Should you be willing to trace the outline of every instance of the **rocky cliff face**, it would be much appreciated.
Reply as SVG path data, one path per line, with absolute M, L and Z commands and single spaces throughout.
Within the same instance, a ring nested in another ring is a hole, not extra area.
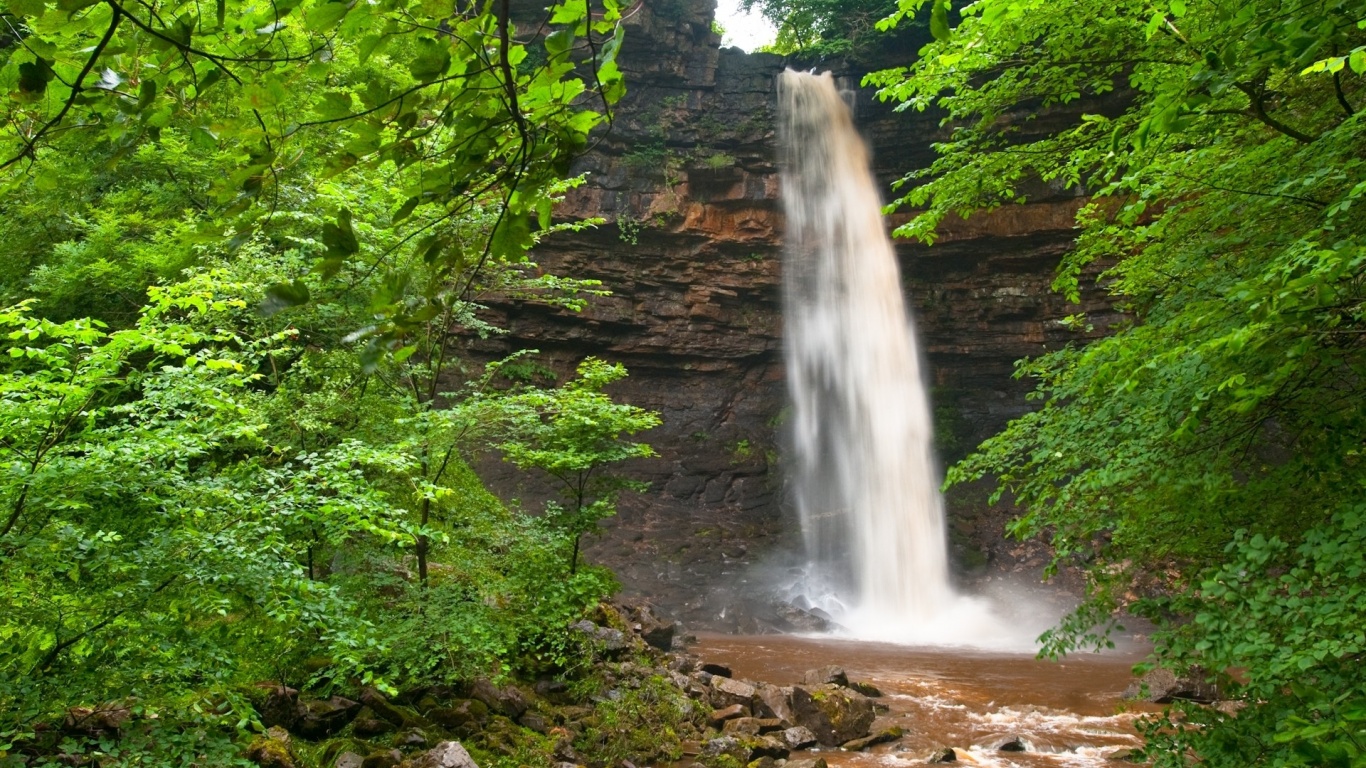
M 557 215 L 566 219 L 604 217 L 607 225 L 547 240 L 534 256 L 549 271 L 599 279 L 614 293 L 576 315 L 529 305 L 499 305 L 511 348 L 538 347 L 552 367 L 566 368 L 590 353 L 625 364 L 632 374 L 614 393 L 632 403 L 661 411 L 665 425 L 646 436 L 661 457 L 630 467 L 631 473 L 652 483 L 650 492 L 625 498 L 603 537 L 590 544 L 589 555 L 616 568 L 629 592 L 648 596 L 695 620 L 714 621 L 761 576 L 751 569 L 763 563 L 782 568 L 781 552 L 798 542 L 795 522 L 785 515 L 780 463 L 784 394 L 779 297 L 782 218 L 775 161 L 774 78 L 784 65 L 782 57 L 721 49 L 711 27 L 711 0 L 647 0 L 629 12 L 627 41 L 620 59 L 631 89 L 600 143 L 577 164 L 589 181 L 566 198 Z M 1026 409 L 1023 384 L 1010 378 L 1015 360 L 1076 339 L 1057 320 L 1078 310 L 1048 290 L 1058 258 L 1070 246 L 1077 198 L 1040 192 L 1030 203 L 953 224 L 933 248 L 903 242 L 899 247 L 907 298 L 916 314 L 931 372 L 943 449 L 959 454 Z M 888 181 L 933 159 L 930 143 L 942 137 L 934 115 L 892 112 L 865 90 L 855 90 L 857 120 L 872 145 L 878 177 Z M 966 509 L 957 524 L 959 550 L 981 549 L 977 539 L 999 537 L 999 521 L 986 531 Z M 493 468 L 494 485 L 510 496 L 535 497 L 544 489 L 517 486 L 511 474 Z M 1086 297 L 1086 310 L 1104 311 L 1098 295 Z M 851 89 L 861 73 L 848 72 Z

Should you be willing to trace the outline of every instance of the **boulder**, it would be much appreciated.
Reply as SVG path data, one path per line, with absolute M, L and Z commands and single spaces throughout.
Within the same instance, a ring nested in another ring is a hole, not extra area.
M 759 719 L 751 717 L 740 717 L 726 720 L 723 725 L 723 732 L 727 735 L 752 738 L 758 736 L 760 732 L 760 728 Z
M 1192 677 L 1180 677 L 1167 669 L 1155 668 L 1128 686 L 1123 693 L 1125 699 L 1137 699 L 1162 704 L 1167 704 L 1179 699 L 1209 704 L 1217 701 L 1219 697 L 1218 687 L 1199 678 L 1202 671 L 1194 668 Z
M 735 704 L 719 709 L 715 710 L 708 716 L 708 721 L 711 726 L 721 728 L 726 721 L 734 719 L 746 717 L 750 714 L 743 705 Z
M 837 626 L 831 622 L 806 610 L 797 607 L 788 603 L 779 603 L 775 608 L 777 616 L 794 630 L 800 632 L 829 632 Z
M 753 760 L 747 764 L 746 768 L 777 768 L 777 764 L 774 758 L 766 756 Z
M 809 729 L 824 746 L 836 746 L 869 735 L 869 730 L 876 716 L 872 702 L 866 697 L 853 690 L 836 685 L 826 685 L 818 688 L 794 686 L 791 699 L 792 703 L 793 722 Z
M 711 674 L 729 678 L 733 674 L 731 668 L 721 664 L 707 662 L 700 665 L 700 670 Z
M 803 676 L 803 684 L 810 686 L 818 686 L 832 684 L 849 687 L 849 681 L 845 670 L 841 667 L 834 665 L 830 665 L 806 671 Z
M 372 687 L 362 688 L 359 698 L 361 703 L 370 709 L 376 717 L 389 723 L 397 728 L 416 727 L 420 722 L 417 717 L 391 703 L 388 698 Z
M 756 718 L 759 726 L 759 733 L 764 734 L 783 730 L 788 726 L 785 722 L 777 718 Z
M 728 756 L 740 764 L 746 764 L 749 759 L 749 748 L 738 739 L 732 736 L 724 736 L 707 741 L 703 746 L 698 756 L 704 764 L 715 764 L 720 757 Z
M 750 708 L 756 695 L 756 688 L 746 683 L 726 677 L 714 676 L 711 680 L 711 702 L 718 709 L 737 704 Z
M 67 710 L 62 727 L 65 732 L 95 735 L 103 733 L 119 731 L 132 716 L 131 708 L 126 705 L 115 703 L 107 703 L 94 708 L 86 707 L 72 707 Z
M 624 633 L 614 628 L 600 626 L 589 620 L 585 619 L 571 625 L 570 628 L 582 634 L 591 642 L 599 647 L 609 655 L 616 654 L 629 649 L 630 643 Z
M 478 768 L 476 763 L 465 748 L 459 742 L 453 741 L 442 742 L 432 749 L 404 764 L 404 768 Z
M 780 732 L 779 737 L 788 748 L 792 750 L 799 750 L 817 744 L 818 740 L 814 733 L 808 728 L 800 726 L 796 726 L 784 730 Z
M 998 737 L 987 743 L 987 749 L 1004 752 L 1021 752 L 1028 751 L 1028 744 L 1023 737 L 1017 734 L 1013 734 L 1005 736 Z
M 253 739 L 246 749 L 245 756 L 249 760 L 262 768 L 295 768 L 296 762 L 290 745 L 291 741 L 290 734 L 278 724 L 267 729 L 266 733 Z
M 756 685 L 756 696 L 753 703 L 755 715 L 766 718 L 775 718 L 791 724 L 792 720 L 791 695 L 793 690 L 789 687 L 781 687 L 763 683 Z
M 423 748 L 428 745 L 428 739 L 426 734 L 419 728 L 413 728 L 402 731 L 394 736 L 392 743 L 394 748 L 409 750 Z
M 287 729 L 293 726 L 299 716 L 298 690 L 289 687 L 267 683 L 260 683 L 256 687 L 264 690 L 264 695 L 256 705 L 261 724 L 267 727 L 280 726 Z
M 444 707 L 428 710 L 426 714 L 428 719 L 437 724 L 450 730 L 472 729 L 486 721 L 489 715 L 489 708 L 482 702 L 475 700 L 461 700 L 448 707 Z
M 292 730 L 305 738 L 314 740 L 326 738 L 340 731 L 353 720 L 363 706 L 359 703 L 339 696 L 333 696 L 325 700 L 310 700 L 300 703 L 298 717 Z
M 825 758 L 815 758 L 817 759 L 795 760 L 790 760 L 785 764 L 784 768 L 828 768 Z
M 789 748 L 780 740 L 771 736 L 761 736 L 751 740 L 751 760 L 766 758 L 775 760 L 786 759 L 790 753 Z
M 903 729 L 894 726 L 865 737 L 846 742 L 841 747 L 848 751 L 861 751 L 878 744 L 886 743 L 900 739 L 904 734 Z
M 957 756 L 955 750 L 948 747 L 937 749 L 925 762 L 932 764 L 952 763 L 957 762 Z
M 396 729 L 393 723 L 378 717 L 376 712 L 370 707 L 365 706 L 358 713 L 352 723 L 352 733 L 356 736 L 362 738 L 369 738 L 391 732 Z
M 528 705 L 522 693 L 516 687 L 499 688 L 495 686 L 487 678 L 480 678 L 473 683 L 470 692 L 471 698 L 485 704 L 490 710 L 504 715 L 510 719 L 517 720 L 527 710 Z
M 399 750 L 395 749 L 374 752 L 366 757 L 362 763 L 361 768 L 394 768 L 399 765 L 403 760 L 403 755 Z
M 360 755 L 354 752 L 347 751 L 337 756 L 332 768 L 362 768 L 364 758 Z
M 871 684 L 864 682 L 853 681 L 848 684 L 849 687 L 870 698 L 879 698 L 883 696 L 882 692 L 876 687 Z

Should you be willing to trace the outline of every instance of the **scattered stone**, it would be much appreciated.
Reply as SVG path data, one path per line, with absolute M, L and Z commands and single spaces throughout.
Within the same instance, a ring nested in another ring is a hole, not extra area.
M 834 628 L 833 623 L 808 611 L 787 603 L 779 603 L 775 608 L 777 616 L 794 630 L 801 632 L 828 632 Z
M 814 733 L 808 728 L 801 726 L 797 726 L 781 731 L 779 737 L 788 748 L 792 750 L 799 750 L 817 744 L 818 740 Z
M 1021 752 L 1028 751 L 1028 745 L 1022 736 L 1014 734 L 997 738 L 988 744 L 987 748 L 994 751 L 1011 752 Z
M 373 753 L 365 758 L 360 768 L 394 768 L 400 764 L 403 760 L 403 755 L 398 749 L 391 749 Z
M 767 718 L 776 718 L 789 724 L 793 723 L 791 702 L 792 688 L 788 687 L 781 687 L 763 683 L 756 686 L 756 696 L 753 703 L 755 714 Z
M 290 728 L 296 721 L 299 714 L 298 697 L 299 691 L 290 687 L 277 685 L 270 683 L 260 683 L 257 687 L 266 689 L 264 698 L 256 707 L 260 716 L 261 723 L 266 727 L 279 726 Z
M 380 719 L 371 707 L 366 706 L 361 709 L 352 722 L 352 733 L 356 736 L 362 738 L 369 738 L 391 732 L 395 730 L 395 726 L 387 720 Z
M 504 715 L 511 719 L 516 720 L 527 710 L 528 705 L 524 697 L 519 690 L 511 686 L 501 689 L 495 686 L 487 678 L 480 678 L 473 683 L 470 692 L 471 698 L 485 704 L 490 710 Z
M 718 709 L 735 704 L 739 704 L 748 708 L 753 702 L 756 695 L 755 687 L 746 683 L 723 676 L 714 676 L 711 681 L 712 702 Z
M 359 703 L 339 696 L 333 696 L 326 700 L 310 700 L 300 704 L 298 718 L 292 729 L 304 738 L 316 740 L 333 735 L 349 724 L 363 706 Z
M 698 657 L 689 654 L 679 653 L 672 656 L 667 667 L 671 670 L 685 675 L 697 670 L 700 663 Z
M 520 720 L 520 724 L 529 729 L 538 733 L 545 734 L 549 732 L 551 726 L 544 716 L 539 713 L 529 711 L 522 716 Z
M 875 734 L 848 742 L 842 745 L 843 749 L 850 751 L 861 751 L 878 744 L 886 743 L 900 739 L 904 734 L 903 729 L 894 726 L 883 730 Z
M 806 671 L 803 676 L 803 684 L 810 686 L 817 686 L 831 684 L 842 686 L 849 686 L 847 675 L 843 668 L 835 665 L 830 665 Z
M 699 754 L 702 762 L 713 765 L 719 757 L 729 756 L 738 763 L 745 764 L 749 759 L 749 748 L 738 739 L 731 736 L 724 736 L 707 741 L 703 746 Z
M 429 743 L 426 735 L 421 729 L 413 728 L 399 733 L 395 737 L 392 743 L 395 748 L 402 749 L 413 749 L 426 747 Z
M 883 696 L 882 692 L 876 687 L 869 683 L 855 681 L 848 684 L 849 687 L 870 698 L 879 698 Z
M 1219 692 L 1216 686 L 1196 677 L 1179 677 L 1169 670 L 1158 668 L 1150 671 L 1138 680 L 1130 684 L 1122 694 L 1124 699 L 1138 699 L 1160 704 L 1167 704 L 1177 700 L 1186 700 L 1207 704 L 1217 701 L 1219 697 Z M 1201 671 L 1193 668 L 1192 672 L 1199 676 Z
M 543 679 L 536 682 L 533 687 L 533 690 L 537 695 L 548 698 L 552 698 L 568 691 L 568 685 L 565 681 L 550 679 Z
M 338 756 L 333 764 L 333 768 L 362 768 L 364 758 L 360 755 L 353 752 L 347 751 Z
M 410 763 L 411 768 L 478 768 L 476 763 L 465 748 L 457 741 L 445 741 L 419 756 Z
M 784 730 L 787 725 L 779 718 L 757 718 L 760 733 L 763 734 Z
M 934 752 L 925 762 L 932 764 L 950 763 L 957 762 L 957 756 L 955 750 L 948 747 L 944 747 Z
M 67 710 L 63 723 L 63 730 L 70 733 L 96 734 L 119 731 L 132 716 L 131 710 L 127 705 L 108 703 L 95 708 L 85 707 L 73 707 Z
M 397 728 L 410 727 L 415 727 L 417 718 L 392 704 L 386 697 L 373 687 L 367 687 L 362 690 L 359 700 L 379 718 L 391 724 Z
M 488 719 L 489 709 L 485 704 L 476 700 L 462 700 L 451 706 L 427 710 L 427 718 L 438 725 L 451 730 L 458 730 L 476 727 Z
M 264 768 L 295 768 L 296 763 L 290 746 L 291 736 L 285 729 L 277 725 L 269 727 L 265 734 L 257 737 L 250 743 L 246 751 L 247 759 Z
M 734 704 L 727 707 L 715 710 L 708 717 L 709 724 L 713 727 L 720 728 L 726 721 L 738 718 L 748 717 L 749 711 L 742 704 Z
M 683 741 L 680 746 L 681 755 L 689 757 L 695 757 L 701 753 L 703 746 L 700 742 L 694 741 Z
M 1129 762 L 1141 762 L 1145 759 L 1145 755 L 1141 750 L 1131 749 L 1122 749 L 1106 754 L 1106 760 Z
M 608 653 L 615 653 L 629 649 L 630 645 L 624 633 L 614 628 L 598 626 L 591 621 L 585 619 L 571 625 L 570 628 L 584 634 L 588 639 L 601 647 Z
M 835 685 L 827 685 L 819 688 L 794 687 L 792 693 L 792 705 L 793 723 L 809 728 L 823 746 L 836 746 L 868 735 L 876 715 L 871 701 L 858 692 Z
M 775 760 L 787 759 L 790 753 L 789 748 L 778 739 L 770 736 L 761 736 L 751 741 L 751 760 L 765 757 Z
M 700 670 L 707 673 L 728 678 L 732 676 L 732 671 L 730 667 L 716 663 L 706 662 L 701 665 Z
M 760 732 L 759 719 L 751 717 L 739 717 L 725 721 L 723 727 L 723 732 L 728 735 L 732 735 L 742 737 L 757 737 Z
M 659 650 L 667 652 L 672 648 L 677 626 L 675 622 L 665 620 L 655 616 L 652 607 L 646 603 L 634 603 L 623 606 L 630 619 L 632 629 L 646 644 Z

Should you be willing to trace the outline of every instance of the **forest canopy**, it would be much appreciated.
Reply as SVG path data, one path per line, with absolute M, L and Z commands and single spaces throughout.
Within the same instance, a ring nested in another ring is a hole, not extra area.
M 573 312 L 602 291 L 596 282 L 547 274 L 528 261 L 527 249 L 558 226 L 550 207 L 577 182 L 566 171 L 625 90 L 616 59 L 623 36 L 617 4 L 556 4 L 541 16 L 513 19 L 509 3 L 347 2 L 11 1 L 0 12 L 0 87 L 6 95 L 0 138 L 0 229 L 8 249 L 0 282 L 0 598 L 0 752 L 46 763 L 76 754 L 127 765 L 242 764 L 241 736 L 259 730 L 259 680 L 329 692 L 367 684 L 381 690 L 574 668 L 588 657 L 569 625 L 615 588 L 609 571 L 579 564 L 579 538 L 615 509 L 614 463 L 653 453 L 629 436 L 659 424 L 656 415 L 612 400 L 602 389 L 627 374 L 621 366 L 589 358 L 558 385 L 526 376 L 530 367 L 471 349 L 503 331 L 486 320 L 486 301 L 532 300 Z M 578 481 L 569 506 L 540 510 L 507 505 L 486 491 L 470 464 L 500 448 L 509 453 L 531 441 L 541 450 L 514 454 L 527 471 Z M 134 719 L 117 742 L 51 730 L 65 715 L 112 701 L 131 702 Z M 592 434 L 560 426 L 590 412 Z
M 1022 511 L 1011 532 L 1052 542 L 1057 563 L 1081 564 L 1091 578 L 1089 602 L 1043 639 L 1050 655 L 1101 643 L 1120 606 L 1156 621 L 1154 663 L 1209 680 L 1245 706 L 1237 712 L 1192 705 L 1149 723 L 1149 755 L 1160 765 L 1185 765 L 1193 753 L 1206 765 L 1359 765 L 1366 759 L 1365 636 L 1366 469 L 1362 463 L 1366 320 L 1366 125 L 1366 5 L 1349 0 L 1320 3 L 1109 3 L 984 0 L 960 6 L 945 0 L 904 0 L 884 29 L 928 13 L 933 38 L 910 63 L 867 77 L 899 109 L 936 110 L 948 132 L 933 165 L 905 175 L 893 206 L 916 214 L 896 234 L 933 243 L 939 223 L 1066 190 L 1089 200 L 1078 215 L 1076 248 L 1061 262 L 1054 288 L 1076 300 L 1082 276 L 1095 268 L 1123 319 L 1101 339 L 1020 362 L 1017 375 L 1035 380 L 1036 407 L 949 471 L 949 485 L 989 476 Z M 1045 111 L 1067 125 L 1045 132 L 1031 123 Z M 1089 319 L 1078 313 L 1067 321 L 1084 328 Z

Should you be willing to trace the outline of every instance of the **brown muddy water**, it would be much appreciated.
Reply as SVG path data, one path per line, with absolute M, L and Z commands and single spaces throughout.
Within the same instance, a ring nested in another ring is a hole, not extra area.
M 871 683 L 881 690 L 889 711 L 879 717 L 873 731 L 897 725 L 906 731 L 903 739 L 858 754 L 829 748 L 811 755 L 824 757 L 832 768 L 896 768 L 920 764 L 939 747 L 954 747 L 960 766 L 1045 766 L 1052 768 L 1116 765 L 1107 755 L 1141 745 L 1133 724 L 1142 711 L 1155 708 L 1121 701 L 1120 694 L 1131 679 L 1130 667 L 1141 660 L 1145 649 L 1138 647 L 1101 654 L 1084 654 L 1056 662 L 1040 661 L 1027 654 L 1006 654 L 958 648 L 913 647 L 828 638 L 785 635 L 745 636 L 703 635 L 692 651 L 708 661 L 729 665 L 735 677 L 784 685 L 800 683 L 804 671 L 831 664 L 843 666 L 850 679 Z M 1020 736 L 1028 747 L 1026 752 L 1000 752 L 993 745 L 1009 736 Z

